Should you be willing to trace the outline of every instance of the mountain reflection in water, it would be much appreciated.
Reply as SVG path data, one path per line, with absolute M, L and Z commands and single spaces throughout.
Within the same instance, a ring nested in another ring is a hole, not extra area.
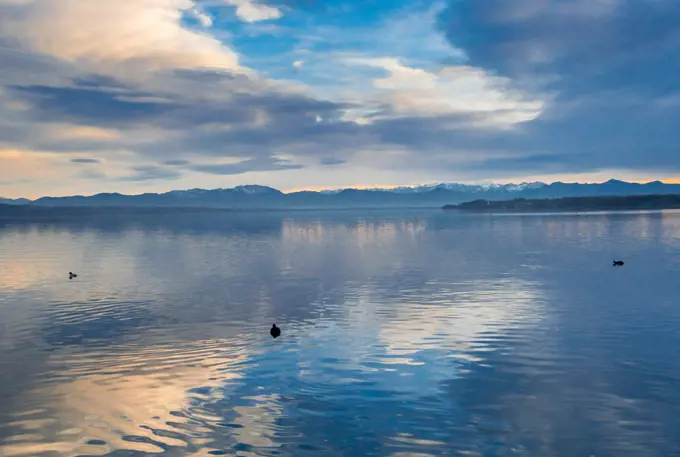
M 677 305 L 677 279 L 680 268 L 680 213 L 575 215 L 464 215 L 437 211 L 365 212 L 326 212 L 172 215 L 40 223 L 3 223 L 0 232 L 0 456 L 168 455 L 389 456 L 661 456 L 680 455 L 680 352 L 680 309 Z M 268 333 L 273 321 L 283 328 L 283 335 L 274 341 Z M 614 257 L 626 260 L 625 268 L 611 268 Z M 63 272 L 78 271 L 79 277 L 69 281 Z

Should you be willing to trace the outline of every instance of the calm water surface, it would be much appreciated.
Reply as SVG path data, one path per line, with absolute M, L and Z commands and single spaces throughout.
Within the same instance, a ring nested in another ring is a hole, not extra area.
M 680 456 L 680 217 L 679 213 L 496 216 L 417 211 L 412 212 L 183 215 L 33 223 L 0 222 L 0 456 L 381 456 L 404 457 L 449 456 Z M 274 341 L 267 332 L 274 321 L 283 329 L 283 336 Z M 613 258 L 627 261 L 623 268 L 612 268 Z M 69 282 L 69 270 L 81 275 Z

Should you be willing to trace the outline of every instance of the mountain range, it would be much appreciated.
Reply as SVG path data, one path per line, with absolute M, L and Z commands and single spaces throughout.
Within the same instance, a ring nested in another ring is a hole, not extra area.
M 137 195 L 127 195 L 116 193 L 103 193 L 90 196 L 44 197 L 35 200 L 21 199 L 0 199 L 0 204 L 58 207 L 187 207 L 253 209 L 336 208 L 423 207 L 437 207 L 482 199 L 493 201 L 520 198 L 534 199 L 599 196 L 656 195 L 680 195 L 680 184 L 668 184 L 657 181 L 642 184 L 613 180 L 602 183 L 590 184 L 557 182 L 549 184 L 538 182 L 514 184 L 473 185 L 451 183 L 410 187 L 362 189 L 342 189 L 331 191 L 305 191 L 285 193 L 270 187 L 255 185 L 238 186 L 233 188 L 208 190 L 202 189 L 176 190 L 165 193 L 148 193 Z

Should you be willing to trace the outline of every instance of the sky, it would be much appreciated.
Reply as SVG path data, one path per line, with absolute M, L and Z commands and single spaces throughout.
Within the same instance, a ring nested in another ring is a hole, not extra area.
M 0 197 L 29 197 L 113 192 L 134 193 L 258 184 L 285 190 L 408 185 L 437 182 L 602 181 L 612 178 L 640 181 L 680 179 L 680 4 L 679 0 L 108 0 L 0 0 Z

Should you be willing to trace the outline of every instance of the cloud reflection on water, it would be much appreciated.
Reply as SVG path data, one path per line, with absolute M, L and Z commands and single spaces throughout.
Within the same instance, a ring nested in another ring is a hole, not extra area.
M 352 214 L 255 215 L 235 221 L 223 216 L 101 223 L 0 229 L 0 265 L 9 265 L 20 257 L 38 267 L 0 292 L 0 315 L 13 329 L 0 333 L 1 366 L 6 368 L 2 396 L 13 400 L 0 407 L 0 431 L 6 455 L 77 455 L 153 453 L 163 455 L 335 455 L 442 455 L 453 450 L 476 455 L 531 454 L 560 455 L 559 450 L 589 451 L 577 438 L 589 431 L 606 457 L 616 442 L 630 441 L 630 449 L 649 449 L 653 439 L 666 452 L 674 450 L 665 423 L 675 409 L 672 401 L 660 405 L 651 392 L 645 402 L 630 395 L 616 375 L 626 371 L 625 380 L 639 379 L 637 392 L 648 392 L 647 377 L 634 366 L 612 368 L 611 361 L 651 363 L 662 379 L 674 379 L 677 368 L 660 351 L 653 352 L 638 335 L 653 335 L 671 348 L 677 339 L 668 331 L 679 316 L 668 304 L 673 273 L 649 263 L 612 272 L 609 256 L 619 248 L 632 257 L 669 261 L 677 246 L 673 236 L 677 215 L 472 217 L 420 212 L 394 214 L 387 211 L 369 216 Z M 65 281 L 52 270 L 75 259 L 85 272 L 80 281 Z M 657 284 L 659 303 L 652 307 L 640 304 L 642 283 Z M 266 332 L 273 321 L 281 324 L 284 336 L 273 342 Z M 654 386 L 667 399 L 675 398 L 666 381 Z M 588 419 L 583 424 L 569 420 L 575 414 Z M 635 420 L 649 431 L 636 434 Z

